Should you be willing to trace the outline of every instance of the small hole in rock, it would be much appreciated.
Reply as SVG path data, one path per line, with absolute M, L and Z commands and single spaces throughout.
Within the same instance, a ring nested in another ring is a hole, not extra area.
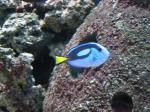
M 132 112 L 133 106 L 133 102 L 131 96 L 130 97 L 127 93 L 123 92 L 118 92 L 116 93 L 115 93 L 111 100 L 111 106 L 113 111 L 111 112 Z
M 89 42 L 97 42 L 97 34 L 95 33 L 91 34 L 87 34 L 84 40 L 79 43 L 79 44 L 83 44 Z

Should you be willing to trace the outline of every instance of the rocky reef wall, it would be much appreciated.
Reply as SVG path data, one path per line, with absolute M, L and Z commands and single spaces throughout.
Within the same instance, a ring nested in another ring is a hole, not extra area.
M 150 57 L 149 59 L 150 53 L 150 37 L 149 25 L 150 21 L 150 13 L 148 7 L 144 7 L 145 2 L 149 4 L 149 2 L 145 0 L 140 2 L 136 1 L 126 0 L 103 0 L 98 6 L 94 8 L 81 25 L 66 46 L 63 54 L 65 55 L 69 49 L 81 43 L 92 41 L 96 41 L 104 46 L 109 50 L 111 54 L 110 58 L 104 65 L 97 68 L 86 69 L 78 78 L 72 78 L 71 73 L 69 67 L 64 63 L 55 67 L 53 71 L 53 75 L 50 79 L 49 85 L 44 101 L 43 106 L 44 112 L 112 112 L 111 105 L 111 100 L 113 96 L 116 92 L 120 92 L 126 93 L 132 98 L 133 102 L 133 112 L 150 112 L 150 93 L 149 89 L 150 83 Z M 130 107 L 131 102 L 126 104 Z
M 51 73 L 55 65 L 54 58 L 53 56 L 57 55 L 61 55 L 62 49 L 63 51 L 65 43 L 69 40 L 76 29 L 84 20 L 84 19 L 95 5 L 95 3 L 91 0 L 29 0 L 0 0 L 0 112 L 43 112 L 42 104 L 44 97 L 45 92 L 49 82 L 49 78 L 52 74 Z

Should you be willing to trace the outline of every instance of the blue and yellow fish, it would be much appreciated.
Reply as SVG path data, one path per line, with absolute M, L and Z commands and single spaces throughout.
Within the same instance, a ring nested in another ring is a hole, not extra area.
M 88 42 L 88 43 L 78 45 L 69 50 L 66 56 L 67 57 L 56 56 L 56 64 L 59 64 L 63 62 L 67 62 L 68 65 L 72 67 L 79 68 L 93 68 L 97 67 L 101 65 L 108 60 L 108 59 L 110 55 L 109 51 L 103 46 L 97 43 L 92 42 Z

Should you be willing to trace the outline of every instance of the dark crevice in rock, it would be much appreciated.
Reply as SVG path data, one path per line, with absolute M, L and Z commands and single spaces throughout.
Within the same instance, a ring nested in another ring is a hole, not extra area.
M 41 59 L 34 59 L 36 60 L 32 63 L 33 69 L 33 75 L 35 79 L 35 83 L 36 85 L 41 84 L 47 86 L 49 79 L 49 78 L 51 75 L 51 73 L 55 64 L 54 65 L 54 60 L 51 56 L 50 58 L 47 54 L 44 54 L 44 55 L 39 58 Z
M 113 110 L 113 112 L 132 112 L 133 106 L 133 102 L 131 96 L 130 97 L 127 93 L 123 92 L 117 92 L 117 94 L 116 92 L 112 98 L 111 102 L 111 106 Z
M 35 84 L 40 84 L 44 85 L 43 84 L 45 85 L 46 84 L 47 86 L 50 75 L 51 77 L 51 72 L 52 72 L 54 65 L 55 67 L 55 62 L 52 56 L 51 58 L 49 55 L 50 51 L 47 46 L 42 46 L 44 47 L 40 49 L 39 52 L 38 56 L 34 58 L 36 59 L 35 60 L 32 64 L 33 68 L 33 75 L 35 79 Z
M 86 37 L 78 44 L 81 44 L 89 42 L 97 42 L 97 33 L 92 33 L 94 34 L 87 34 Z
M 5 9 L 2 10 L 1 8 L 0 11 L 1 9 L 0 14 L 1 12 L 0 17 L 0 25 L 2 26 L 5 21 L 8 17 L 8 15 L 14 12 L 15 12 L 15 8 L 9 8 Z M 1 16 L 4 15 L 6 16 Z
M 59 33 L 57 33 L 55 34 L 55 38 L 53 38 L 51 42 L 53 43 L 64 42 L 68 42 L 71 38 L 74 33 L 75 33 L 75 29 L 70 29 L 68 30 L 64 30 Z
M 32 11 L 35 10 L 35 13 L 38 15 L 39 15 L 39 18 L 43 19 L 45 17 L 45 13 L 48 12 L 50 10 L 47 7 L 45 7 L 43 3 L 36 3 L 37 2 L 33 3 L 33 5 L 30 10 L 32 9 Z M 25 9 L 29 9 L 30 7 Z M 32 8 L 33 8 L 33 9 Z M 36 10 L 35 10 L 36 9 Z
M 3 106 L 0 106 L 0 112 L 9 112 L 7 108 Z
M 14 49 L 11 47 L 13 50 L 15 54 L 14 53 L 14 57 L 18 57 L 20 53 L 15 49 Z
M 51 33 L 55 35 L 55 36 L 52 40 L 51 39 L 49 43 L 46 44 L 53 43 L 51 44 L 62 42 L 68 42 L 71 38 L 74 33 L 75 33 L 76 29 L 65 29 L 58 33 L 55 32 L 51 29 L 47 27 L 41 27 L 41 30 L 46 33 L 49 32 L 47 33 Z
M 38 45 L 34 45 L 34 47 L 32 44 L 32 47 L 24 49 L 25 52 L 28 52 L 33 54 L 35 59 L 34 60 L 32 63 L 33 69 L 33 71 L 32 72 L 35 79 L 35 83 L 36 85 L 41 84 L 46 87 L 47 87 L 49 79 L 49 78 L 51 75 L 51 73 L 55 65 L 55 61 L 53 57 L 50 56 L 50 50 L 47 45 L 41 44 L 40 46 L 40 42 Z
M 49 42 L 53 44 L 53 43 L 64 42 L 68 42 L 71 38 L 74 33 L 75 33 L 76 29 L 65 29 L 58 33 L 55 32 L 51 29 L 47 27 L 41 27 L 41 30 L 46 33 L 49 32 L 47 33 L 51 33 L 55 35 L 55 37 Z M 48 42 L 48 44 L 49 44 L 49 43 Z
M 43 2 L 35 2 L 29 3 L 23 6 L 19 6 L 16 8 L 16 12 L 20 13 L 24 12 L 24 10 L 28 12 L 35 12 L 38 16 L 39 14 L 39 18 L 42 19 L 44 18 L 45 14 L 45 13 L 49 11 L 49 7 L 48 9 L 44 4 L 45 1 L 41 1 Z

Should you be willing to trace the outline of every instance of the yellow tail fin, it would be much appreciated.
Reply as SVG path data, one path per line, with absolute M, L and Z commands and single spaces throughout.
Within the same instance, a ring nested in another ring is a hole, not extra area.
M 57 64 L 59 64 L 67 60 L 68 60 L 68 58 L 59 56 L 57 56 L 55 57 L 56 63 Z

